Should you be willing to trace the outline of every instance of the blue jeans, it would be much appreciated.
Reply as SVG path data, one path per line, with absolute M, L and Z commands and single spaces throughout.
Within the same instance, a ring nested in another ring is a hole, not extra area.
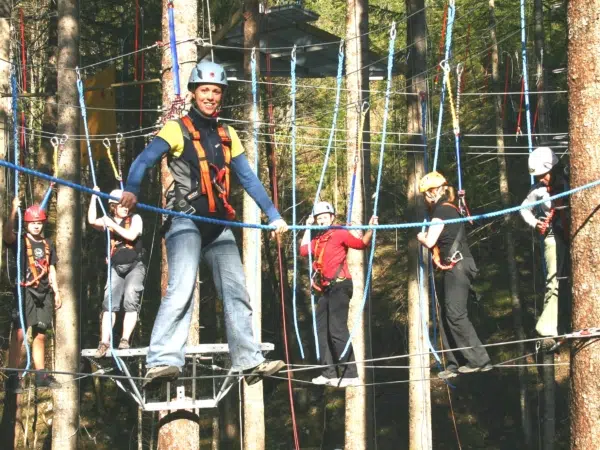
M 161 302 L 154 325 L 147 357 L 147 368 L 168 365 L 182 368 L 184 365 L 185 347 L 191 323 L 193 307 L 193 295 L 200 258 L 204 257 L 212 271 L 217 293 L 223 300 L 226 332 L 233 369 L 238 371 L 252 368 L 264 361 L 259 345 L 254 339 L 252 325 L 252 310 L 245 284 L 245 278 L 238 248 L 231 230 L 227 228 L 212 242 L 203 249 L 201 236 L 195 223 L 190 218 L 174 217 L 165 237 L 168 261 L 168 273 L 169 277 L 167 291 Z

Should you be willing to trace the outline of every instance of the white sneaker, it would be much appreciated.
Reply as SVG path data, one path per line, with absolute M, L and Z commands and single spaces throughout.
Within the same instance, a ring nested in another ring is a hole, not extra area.
M 332 381 L 331 385 L 337 387 L 341 388 L 345 388 L 351 386 L 359 386 L 360 384 L 360 380 L 357 376 L 353 378 L 346 378 L 330 380 Z
M 338 379 L 334 379 L 328 378 L 322 375 L 312 379 L 312 383 L 316 385 L 330 385 L 330 383 L 332 380 L 336 380 Z

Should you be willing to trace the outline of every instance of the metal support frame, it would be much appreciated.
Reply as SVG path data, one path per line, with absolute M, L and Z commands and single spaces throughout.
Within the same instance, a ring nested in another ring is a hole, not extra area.
M 115 358 L 122 368 L 123 374 L 127 376 L 127 382 L 121 379 L 114 379 L 117 386 L 131 397 L 145 411 L 177 410 L 182 409 L 205 409 L 216 408 L 220 402 L 240 379 L 241 373 L 230 368 L 217 393 L 217 377 L 212 378 L 212 398 L 196 398 L 199 390 L 197 375 L 198 371 L 199 360 L 207 360 L 214 372 L 215 368 L 214 359 L 215 355 L 225 355 L 229 353 L 229 348 L 227 344 L 199 344 L 201 345 L 187 347 L 185 352 L 186 358 L 191 360 L 191 365 L 192 380 L 182 380 L 177 382 L 175 397 L 172 397 L 171 388 L 173 382 L 165 383 L 166 393 L 166 401 L 157 402 L 148 399 L 146 389 L 140 389 L 133 378 L 124 359 L 133 357 L 137 359 L 147 355 L 148 347 L 122 350 L 114 349 L 109 349 L 104 359 L 98 360 L 93 357 L 95 349 L 83 349 L 81 355 L 89 360 L 96 366 L 100 368 L 95 374 L 104 374 L 115 371 L 115 367 L 108 368 L 103 366 L 98 362 L 116 363 Z M 270 343 L 261 343 L 261 351 L 265 353 L 274 350 L 274 345 Z M 185 383 L 191 381 L 191 398 L 185 396 Z

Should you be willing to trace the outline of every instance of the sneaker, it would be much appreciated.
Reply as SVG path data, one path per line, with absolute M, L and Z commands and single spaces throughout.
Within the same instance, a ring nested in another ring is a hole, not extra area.
M 335 384 L 333 385 L 340 388 L 344 388 L 352 386 L 359 386 L 360 384 L 360 380 L 357 376 L 352 378 L 347 378 L 337 379 Z
M 438 378 L 445 380 L 446 379 L 453 378 L 458 376 L 456 369 L 448 368 L 437 374 Z
M 467 363 L 466 365 L 459 367 L 458 371 L 463 374 L 482 372 L 486 372 L 492 369 L 493 367 L 490 362 L 489 362 L 482 365 L 484 366 L 474 367 Z
M 323 375 L 321 375 L 317 377 L 312 379 L 312 383 L 316 385 L 331 385 L 331 381 L 333 380 L 337 380 L 337 378 L 330 378 Z
M 5 388 L 7 392 L 17 394 L 22 394 L 23 392 L 22 381 L 20 377 L 16 374 L 12 374 L 8 376 L 8 377 L 5 384 Z
M 110 347 L 110 343 L 100 342 L 98 347 L 94 356 L 96 358 L 100 358 L 105 357 L 105 356 L 107 352 Z
M 248 371 L 245 377 L 247 385 L 252 385 L 258 382 L 263 378 L 274 374 L 280 370 L 285 367 L 285 363 L 280 360 L 266 360 L 261 363 Z
M 119 343 L 118 348 L 119 350 L 130 349 L 130 345 L 128 340 L 123 338 L 122 338 Z
M 173 366 L 168 366 L 158 366 L 149 368 L 142 383 L 142 387 L 145 387 L 155 382 L 172 381 L 178 378 L 180 371 L 179 367 Z
M 47 374 L 41 374 L 36 375 L 36 388 L 44 388 L 57 389 L 61 387 L 61 385 L 52 375 L 45 373 Z

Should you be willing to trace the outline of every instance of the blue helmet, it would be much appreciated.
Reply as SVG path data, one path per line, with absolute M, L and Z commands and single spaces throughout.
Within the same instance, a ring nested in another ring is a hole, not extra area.
M 188 91 L 193 92 L 197 84 L 213 84 L 222 86 L 224 88 L 228 86 L 226 70 L 221 65 L 210 61 L 203 60 L 196 64 L 196 65 L 192 70 L 188 82 Z

